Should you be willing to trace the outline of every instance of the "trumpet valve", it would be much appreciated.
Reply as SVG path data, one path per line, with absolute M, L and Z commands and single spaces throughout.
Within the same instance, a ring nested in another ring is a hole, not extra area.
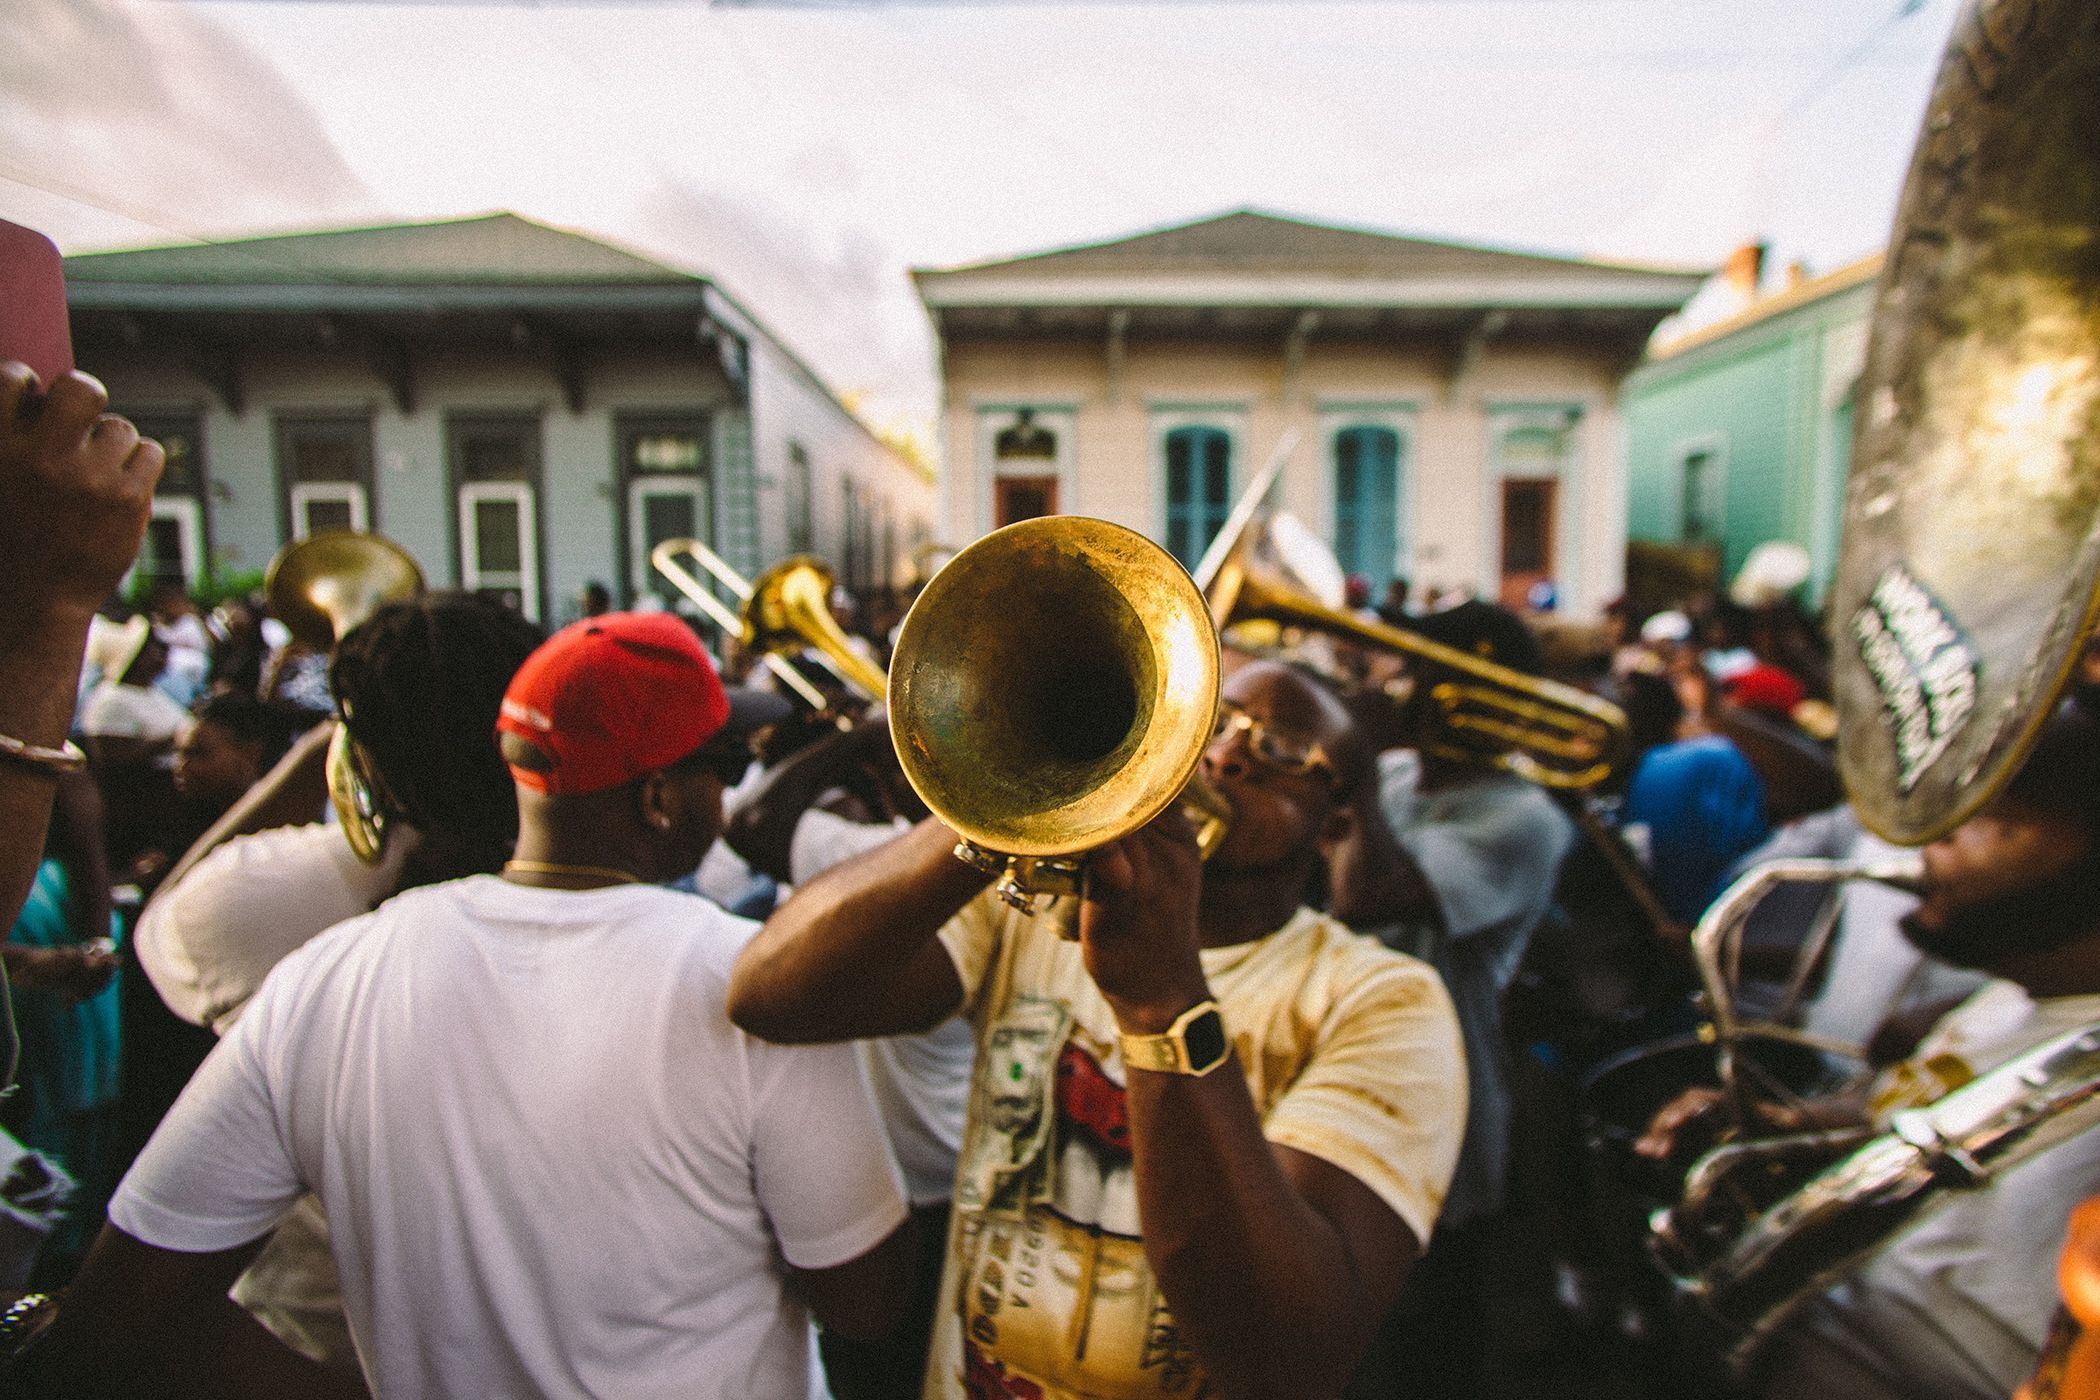
M 988 850 L 967 839 L 958 841 L 952 852 L 953 856 L 982 873 L 995 876 L 1002 875 L 1010 864 L 1010 858 Z

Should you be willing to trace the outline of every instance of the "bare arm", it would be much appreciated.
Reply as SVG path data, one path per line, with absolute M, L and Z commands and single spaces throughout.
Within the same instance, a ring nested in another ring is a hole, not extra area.
M 1664 1163 L 1674 1156 L 1693 1157 L 1715 1145 L 1725 1122 L 1726 1095 L 1719 1087 L 1699 1085 L 1686 1088 L 1656 1111 L 1632 1150 L 1639 1156 Z M 1755 1099 L 1747 1102 L 1753 1137 L 1812 1132 L 1870 1125 L 1869 1080 L 1830 1094 L 1792 1103 Z
M 194 843 L 156 889 L 155 901 L 167 895 L 211 852 L 234 838 L 277 827 L 306 824 L 319 818 L 327 801 L 326 756 L 336 723 L 332 719 L 316 725 L 299 738 L 270 772 L 247 791 Z
M 226 1400 L 283 1396 L 288 1400 L 348 1400 L 368 1394 L 360 1378 L 322 1367 L 289 1350 L 226 1298 L 226 1292 L 264 1241 L 214 1253 L 190 1254 L 158 1249 L 106 1224 L 45 1336 L 18 1365 L 0 1371 L 0 1397 L 98 1396 L 108 1400 L 167 1396 L 173 1376 L 176 1395 L 206 1394 Z
M 874 722 L 864 721 L 853 731 L 826 736 L 775 766 L 726 821 L 723 835 L 730 847 L 754 868 L 785 884 L 791 882 L 790 854 L 794 833 L 802 815 L 825 790 L 835 785 L 842 774 L 867 761 L 877 744 L 888 744 L 887 721 L 878 714 Z
M 57 788 L 48 851 L 66 867 L 69 878 L 77 942 L 111 938 L 111 881 L 104 842 L 103 806 L 99 789 L 90 775 L 83 772 L 64 777 Z
M 918 1250 L 916 1218 L 908 1213 L 902 1223 L 877 1246 L 855 1259 L 824 1269 L 803 1270 L 789 1266 L 792 1286 L 825 1329 L 858 1341 L 874 1341 L 888 1334 L 902 1318 L 911 1296 L 912 1273 Z
M 1346 812 L 1348 819 L 1343 836 L 1326 844 L 1331 914 L 1354 928 L 1401 922 L 1440 924 L 1442 911 L 1431 885 L 1413 856 L 1398 843 L 1383 813 L 1376 770 L 1368 771 L 1357 783 Z
M 103 413 L 108 397 L 87 375 L 70 374 L 56 381 L 40 401 L 32 393 L 35 377 L 20 363 L 0 362 L 0 496 L 8 505 L 0 515 L 0 694 L 0 732 L 30 744 L 55 749 L 67 739 L 89 619 L 135 559 L 164 457 L 157 444 L 141 440 L 128 422 Z M 55 777 L 25 766 L 0 763 L 0 914 L 11 925 L 34 879 L 56 784 Z
M 727 993 L 730 1018 L 745 1031 L 777 1043 L 815 1043 L 927 1030 L 951 1015 L 962 1001 L 962 987 L 950 958 L 934 934 L 988 883 L 988 878 L 953 857 L 954 833 L 930 818 L 896 840 L 834 868 L 801 889 L 771 917 L 738 958 Z
M 1375 1193 L 1344 1171 L 1314 1156 L 1268 1143 L 1237 1059 L 1202 1077 L 1130 1069 L 1126 1094 L 1144 1248 L 1178 1323 L 1219 1390 L 1232 1397 L 1334 1397 L 1348 1379 L 1420 1250 L 1411 1230 Z M 1090 896 L 1080 924 L 1089 968 L 1126 1033 L 1158 1033 L 1209 995 L 1198 954 L 1196 906 L 1201 867 L 1185 822 L 1172 810 L 1144 830 L 1095 855 Z

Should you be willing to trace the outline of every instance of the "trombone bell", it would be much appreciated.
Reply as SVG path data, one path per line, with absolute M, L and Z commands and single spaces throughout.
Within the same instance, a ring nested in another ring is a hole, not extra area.
M 853 650 L 829 612 L 829 596 L 836 580 L 825 563 L 803 554 L 781 561 L 750 583 L 697 539 L 681 538 L 661 542 L 650 552 L 653 566 L 753 654 L 760 656 L 772 672 L 815 711 L 825 710 L 829 700 L 785 660 L 781 653 L 812 647 L 834 675 L 878 701 L 887 691 L 886 675 Z M 679 554 L 689 554 L 741 600 L 734 613 L 677 560 Z

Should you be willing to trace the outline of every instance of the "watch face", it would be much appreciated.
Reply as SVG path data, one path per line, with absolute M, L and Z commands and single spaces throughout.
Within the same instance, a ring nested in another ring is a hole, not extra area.
M 1183 1033 L 1183 1041 L 1190 1067 L 1199 1071 L 1211 1067 L 1224 1057 L 1227 1047 L 1226 1037 L 1220 1013 L 1214 1008 L 1208 1010 L 1187 1024 Z

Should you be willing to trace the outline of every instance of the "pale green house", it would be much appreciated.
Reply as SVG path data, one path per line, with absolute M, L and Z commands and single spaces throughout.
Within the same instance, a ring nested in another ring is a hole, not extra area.
M 1810 606 L 1819 605 L 1835 573 L 1856 387 L 1864 362 L 1881 256 L 1877 255 L 1767 297 L 1735 316 L 1660 345 L 1624 383 L 1629 540 L 1719 548 L 1721 579 L 1731 578 L 1754 545 L 1773 539 L 1791 540 L 1808 550 L 1814 566 L 1806 591 Z

